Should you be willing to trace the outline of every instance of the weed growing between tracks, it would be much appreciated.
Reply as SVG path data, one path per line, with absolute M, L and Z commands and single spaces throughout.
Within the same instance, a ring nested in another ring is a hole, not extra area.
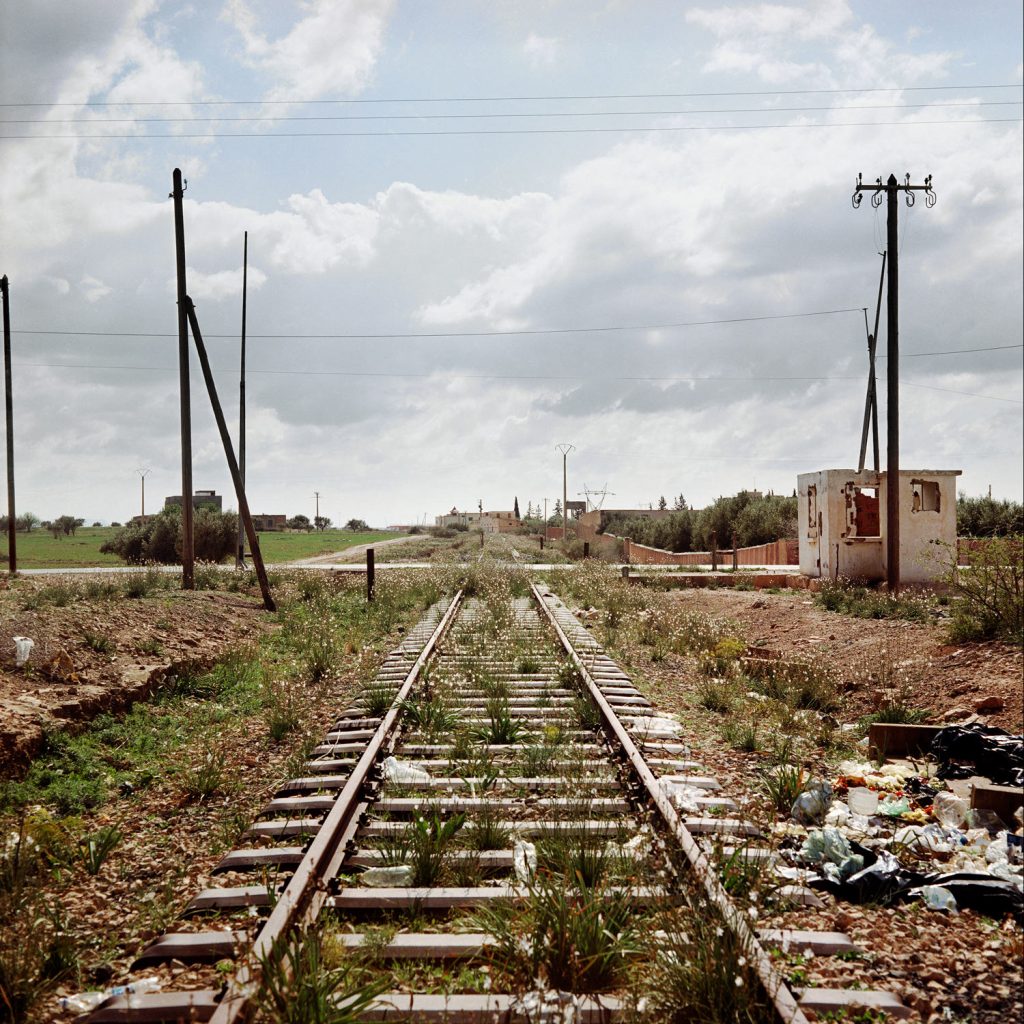
M 224 848 L 233 845 L 280 779 L 297 775 L 325 728 L 324 703 L 345 698 L 372 671 L 395 641 L 395 627 L 412 622 L 455 582 L 450 571 L 389 575 L 378 582 L 377 601 L 367 607 L 361 581 L 347 577 L 306 579 L 299 573 L 279 579 L 277 627 L 257 644 L 230 652 L 208 671 L 178 674 L 151 703 L 137 704 L 123 716 L 100 715 L 80 734 L 54 733 L 23 779 L 0 784 L 0 833 L 6 837 L 0 844 L 0 1021 L 52 1020 L 55 1012 L 46 999 L 59 984 L 71 991 L 120 982 L 128 963 L 146 941 L 165 929 L 195 892 L 197 876 L 211 868 Z M 77 600 L 84 591 L 77 582 L 65 592 L 44 594 L 46 600 Z M 314 618 L 320 631 L 313 657 L 305 645 Z M 244 585 L 243 578 L 217 574 L 222 585 Z M 167 581 L 163 573 L 141 574 L 142 580 Z

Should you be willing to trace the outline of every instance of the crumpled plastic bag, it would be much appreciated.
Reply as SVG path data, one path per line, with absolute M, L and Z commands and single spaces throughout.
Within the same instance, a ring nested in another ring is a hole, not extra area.
M 961 827 L 967 819 L 967 813 L 970 808 L 967 801 L 950 792 L 938 792 L 935 797 L 933 803 L 933 815 L 942 825 L 957 828 Z
M 900 817 L 910 812 L 911 808 L 909 800 L 905 797 L 887 798 L 880 803 L 878 809 L 878 814 L 890 817 Z
M 607 846 L 607 852 L 620 857 L 625 860 L 645 861 L 649 856 L 653 845 L 650 831 L 645 825 L 635 836 L 623 843 L 610 842 Z
M 920 891 L 920 895 L 927 906 L 933 910 L 943 910 L 958 914 L 958 910 L 955 898 L 948 888 L 940 886 L 923 886 Z
M 31 638 L 20 636 L 16 636 L 12 638 L 15 646 L 15 663 L 18 668 L 23 667 L 28 661 L 35 643 Z
M 384 778 L 389 782 L 400 783 L 426 782 L 430 780 L 430 774 L 421 767 L 407 762 L 401 762 L 393 755 L 386 758 L 383 763 Z
M 820 864 L 826 877 L 836 882 L 864 868 L 864 858 L 860 854 L 855 854 L 848 840 L 837 828 L 827 827 L 823 829 L 814 829 L 810 831 L 801 848 L 800 855 L 803 859 L 811 863 Z
M 933 824 L 928 826 L 910 825 L 897 829 L 892 839 L 896 844 L 908 846 L 917 846 L 935 853 L 950 853 L 966 843 L 966 837 L 959 829 L 947 828 Z
M 365 870 L 359 877 L 359 881 L 365 885 L 375 887 L 407 887 L 412 884 L 413 870 L 410 865 L 394 865 L 392 866 L 373 867 Z
M 682 727 L 678 721 L 661 716 L 635 716 L 630 719 L 629 727 L 632 732 L 646 739 L 676 739 L 682 734 Z
M 513 865 L 515 874 L 518 881 L 523 884 L 527 884 L 534 876 L 537 866 L 537 854 L 535 844 L 520 839 L 515 842 L 513 849 Z
M 660 779 L 659 786 L 676 809 L 685 813 L 692 814 L 700 813 L 701 809 L 698 799 L 706 796 L 705 790 L 683 783 Z
M 791 807 L 791 817 L 803 825 L 816 825 L 822 823 L 829 809 L 832 799 L 832 788 L 830 782 L 822 781 L 813 784 L 798 796 Z

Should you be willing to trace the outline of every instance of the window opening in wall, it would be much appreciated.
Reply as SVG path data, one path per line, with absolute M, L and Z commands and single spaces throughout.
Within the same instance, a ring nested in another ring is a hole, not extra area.
M 912 496 L 912 512 L 940 512 L 940 493 L 938 481 L 916 480 L 911 480 Z
M 816 538 L 818 534 L 817 493 L 817 489 L 815 485 L 809 485 L 807 493 L 808 503 L 807 534 L 809 538 Z
M 879 500 L 877 487 L 862 487 L 849 482 L 844 489 L 846 512 L 846 537 L 876 538 L 880 536 Z

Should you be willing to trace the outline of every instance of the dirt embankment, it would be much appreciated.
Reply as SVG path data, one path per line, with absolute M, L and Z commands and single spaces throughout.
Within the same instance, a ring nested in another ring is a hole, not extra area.
M 242 593 L 161 590 L 148 597 L 130 599 L 123 596 L 89 599 L 78 589 L 64 607 L 38 600 L 39 592 L 53 583 L 45 580 L 21 580 L 12 588 L 0 592 L 0 779 L 18 775 L 42 746 L 47 733 L 59 729 L 76 729 L 103 711 L 119 711 L 149 696 L 167 676 L 191 667 L 208 667 L 228 648 L 242 645 L 272 624 L 257 599 Z M 34 643 L 27 665 L 16 667 L 14 636 L 30 637 Z
M 998 642 L 950 644 L 945 622 L 919 624 L 897 621 L 859 619 L 822 609 L 801 591 L 778 594 L 721 590 L 678 593 L 678 598 L 691 608 L 737 620 L 747 641 L 788 657 L 799 654 L 829 659 L 849 687 L 848 715 L 866 714 L 874 709 L 878 690 L 869 677 L 879 672 L 883 646 L 889 645 L 895 661 L 903 666 L 917 704 L 931 713 L 933 721 L 964 721 L 977 714 L 989 723 L 1016 733 L 1024 731 L 1024 653 L 1020 647 Z

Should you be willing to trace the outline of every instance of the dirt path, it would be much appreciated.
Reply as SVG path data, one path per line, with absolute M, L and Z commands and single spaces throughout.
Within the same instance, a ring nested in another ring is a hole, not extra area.
M 415 535 L 406 535 L 370 544 L 355 545 L 338 552 L 333 552 L 285 563 L 286 567 L 296 567 L 360 561 L 364 559 L 367 549 L 371 547 L 375 549 L 410 542 L 421 538 Z

